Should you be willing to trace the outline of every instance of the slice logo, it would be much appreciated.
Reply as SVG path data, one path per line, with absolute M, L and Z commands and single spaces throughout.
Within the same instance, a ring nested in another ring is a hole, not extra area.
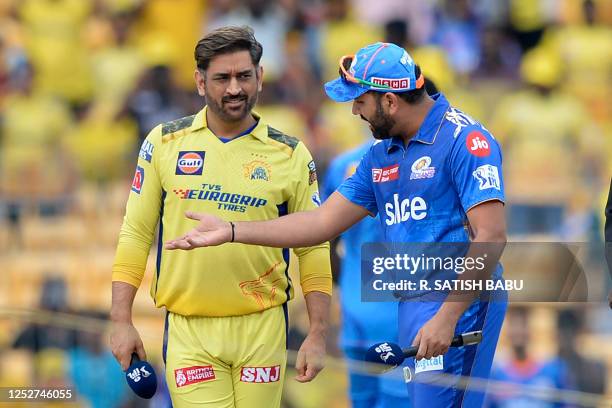
M 397 193 L 393 195 L 393 202 L 385 203 L 385 212 L 387 217 L 385 220 L 386 225 L 390 226 L 411 220 L 419 221 L 425 219 L 427 216 L 427 203 L 423 198 L 418 196 L 401 200 Z
M 279 381 L 280 377 L 280 364 L 275 366 L 267 367 L 242 367 L 241 372 L 241 376 L 240 381 L 250 383 L 270 383 Z
M 396 165 L 389 166 L 382 168 L 373 168 L 372 173 L 373 183 L 382 183 L 399 179 L 399 164 L 394 164 Z
M 205 153 L 204 151 L 181 151 L 178 155 L 176 170 L 176 175 L 202 175 Z
M 216 378 L 212 364 L 207 366 L 193 366 L 184 368 L 174 369 L 175 379 L 175 383 L 178 388 L 186 386 L 197 383 L 214 380 Z
M 132 183 L 131 190 L 136 193 L 139 194 L 141 193 L 142 186 L 144 182 L 145 172 L 143 167 L 137 166 L 135 174 Z
M 479 157 L 486 157 L 490 155 L 490 146 L 485 135 L 478 131 L 471 131 L 466 140 L 466 146 L 469 152 L 473 155 Z

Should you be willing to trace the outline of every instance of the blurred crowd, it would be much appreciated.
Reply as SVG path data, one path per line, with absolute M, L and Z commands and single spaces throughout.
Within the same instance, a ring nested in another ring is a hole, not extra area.
M 193 49 L 198 39 L 209 30 L 224 25 L 250 25 L 263 46 L 264 88 L 255 110 L 271 125 L 306 142 L 314 157 L 322 177 L 331 158 L 371 137 L 366 125 L 350 113 L 350 104 L 335 104 L 326 98 L 321 84 L 337 76 L 339 58 L 375 41 L 393 42 L 406 48 L 425 74 L 458 107 L 484 124 L 502 142 L 510 239 L 532 239 L 574 241 L 601 241 L 603 204 L 612 171 L 612 106 L 608 99 L 612 85 L 612 2 L 605 0 L 115 0 L 0 0 L 0 256 L 9 248 L 20 250 L 29 245 L 22 232 L 23 222 L 33 218 L 62 219 L 83 214 L 81 194 L 93 191 L 93 204 L 104 211 L 115 187 L 127 194 L 141 141 L 156 124 L 198 112 L 205 102 L 195 93 Z M 92 337 L 68 355 L 67 366 L 76 369 L 93 357 L 111 361 Z M 14 341 L 15 347 L 33 342 L 25 333 Z M 106 249 L 113 252 L 112 239 Z
M 379 39 L 405 46 L 426 74 L 457 106 L 487 125 L 503 145 L 512 234 L 549 234 L 569 240 L 587 240 L 597 222 L 603 189 L 612 169 L 610 105 L 606 99 L 612 79 L 611 2 L 600 0 L 451 0 L 305 0 L 147 0 L 1 0 L 0 5 L 0 147 L 0 189 L 6 217 L 14 223 L 25 205 L 35 204 L 42 213 L 64 212 L 70 205 L 70 198 L 81 183 L 95 183 L 102 188 L 110 182 L 129 177 L 139 143 L 156 124 L 193 113 L 204 103 L 193 91 L 193 47 L 206 31 L 227 24 L 250 25 L 264 46 L 265 87 L 258 108 L 273 125 L 306 141 L 322 170 L 334 155 L 363 141 L 369 134 L 348 112 L 348 107 L 325 100 L 321 84 L 337 75 L 338 58 Z

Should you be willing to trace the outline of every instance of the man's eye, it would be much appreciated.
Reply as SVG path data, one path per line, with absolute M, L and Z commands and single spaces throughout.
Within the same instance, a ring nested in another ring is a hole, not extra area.
M 248 73 L 240 75 L 241 78 L 249 78 L 253 75 L 251 73 Z

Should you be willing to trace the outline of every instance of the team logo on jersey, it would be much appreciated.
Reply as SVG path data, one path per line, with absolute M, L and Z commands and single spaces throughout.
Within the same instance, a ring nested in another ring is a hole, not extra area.
M 144 140 L 141 146 L 139 153 L 139 157 L 147 161 L 147 162 L 151 162 L 152 157 L 154 149 L 154 145 L 147 140 Z
M 479 189 L 481 190 L 492 189 L 501 190 L 501 185 L 498 168 L 495 166 L 487 164 L 480 166 L 472 173 L 474 178 L 479 182 Z
M 240 381 L 250 383 L 270 383 L 279 381 L 280 377 L 280 364 L 275 366 L 267 367 L 242 367 L 241 372 L 241 376 Z
M 320 196 L 318 192 L 315 192 L 311 197 L 311 199 L 314 205 L 318 207 L 321 205 L 321 201 Z
M 479 157 L 486 157 L 490 155 L 490 146 L 485 135 L 478 131 L 471 131 L 466 140 L 466 146 L 469 152 L 473 155 Z
M 433 178 L 435 174 L 435 167 L 430 167 L 432 161 L 431 157 L 427 156 L 423 156 L 414 162 L 411 167 L 411 173 L 410 178 L 411 180 L 420 179 Z
M 145 172 L 143 167 L 137 166 L 135 174 L 132 182 L 131 189 L 133 191 L 138 194 L 142 193 L 141 192 L 142 186 L 144 182 Z
M 374 183 L 382 183 L 399 179 L 399 164 L 394 164 L 396 165 L 389 166 L 382 168 L 372 168 L 372 178 Z
M 250 296 L 257 304 L 261 310 L 271 307 L 275 304 L 276 296 L 284 294 L 284 292 L 278 289 L 281 282 L 285 279 L 284 275 L 280 276 L 274 272 L 281 262 L 277 262 L 256 279 L 247 281 L 240 282 L 239 286 L 243 294 L 248 297 Z
M 193 366 L 174 370 L 175 376 L 175 382 L 177 387 L 181 387 L 186 386 L 197 383 L 214 380 L 216 378 L 212 364 L 207 366 Z
M 443 355 L 442 355 L 428 359 L 415 360 L 415 375 L 421 372 L 432 371 L 439 371 L 444 369 Z
M 316 166 L 314 161 L 312 159 L 307 165 L 309 173 L 309 185 L 312 185 L 317 179 Z
M 178 155 L 176 170 L 176 175 L 202 175 L 205 153 L 204 151 L 181 151 Z
M 244 173 L 244 177 L 250 180 L 260 180 L 269 181 L 271 173 L 271 166 L 267 163 L 260 160 L 255 160 L 243 165 Z

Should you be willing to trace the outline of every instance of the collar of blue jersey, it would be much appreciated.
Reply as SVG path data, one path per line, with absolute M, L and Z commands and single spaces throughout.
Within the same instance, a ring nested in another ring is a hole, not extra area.
M 437 94 L 430 96 L 435 102 L 432 108 L 428 113 L 416 134 L 410 141 L 414 141 L 426 144 L 433 144 L 441 126 L 441 123 L 450 105 L 448 101 L 442 93 Z M 404 142 L 402 138 L 398 137 L 393 137 L 388 146 L 387 151 L 389 154 L 395 147 L 404 149 Z
M 254 129 L 249 133 L 253 136 L 259 140 L 265 143 L 268 136 L 268 125 L 261 119 L 261 115 L 254 111 L 251 111 L 251 113 L 258 122 Z M 197 113 L 195 117 L 191 127 L 191 132 L 199 129 L 207 128 L 206 113 L 207 106 L 202 109 L 202 110 Z

